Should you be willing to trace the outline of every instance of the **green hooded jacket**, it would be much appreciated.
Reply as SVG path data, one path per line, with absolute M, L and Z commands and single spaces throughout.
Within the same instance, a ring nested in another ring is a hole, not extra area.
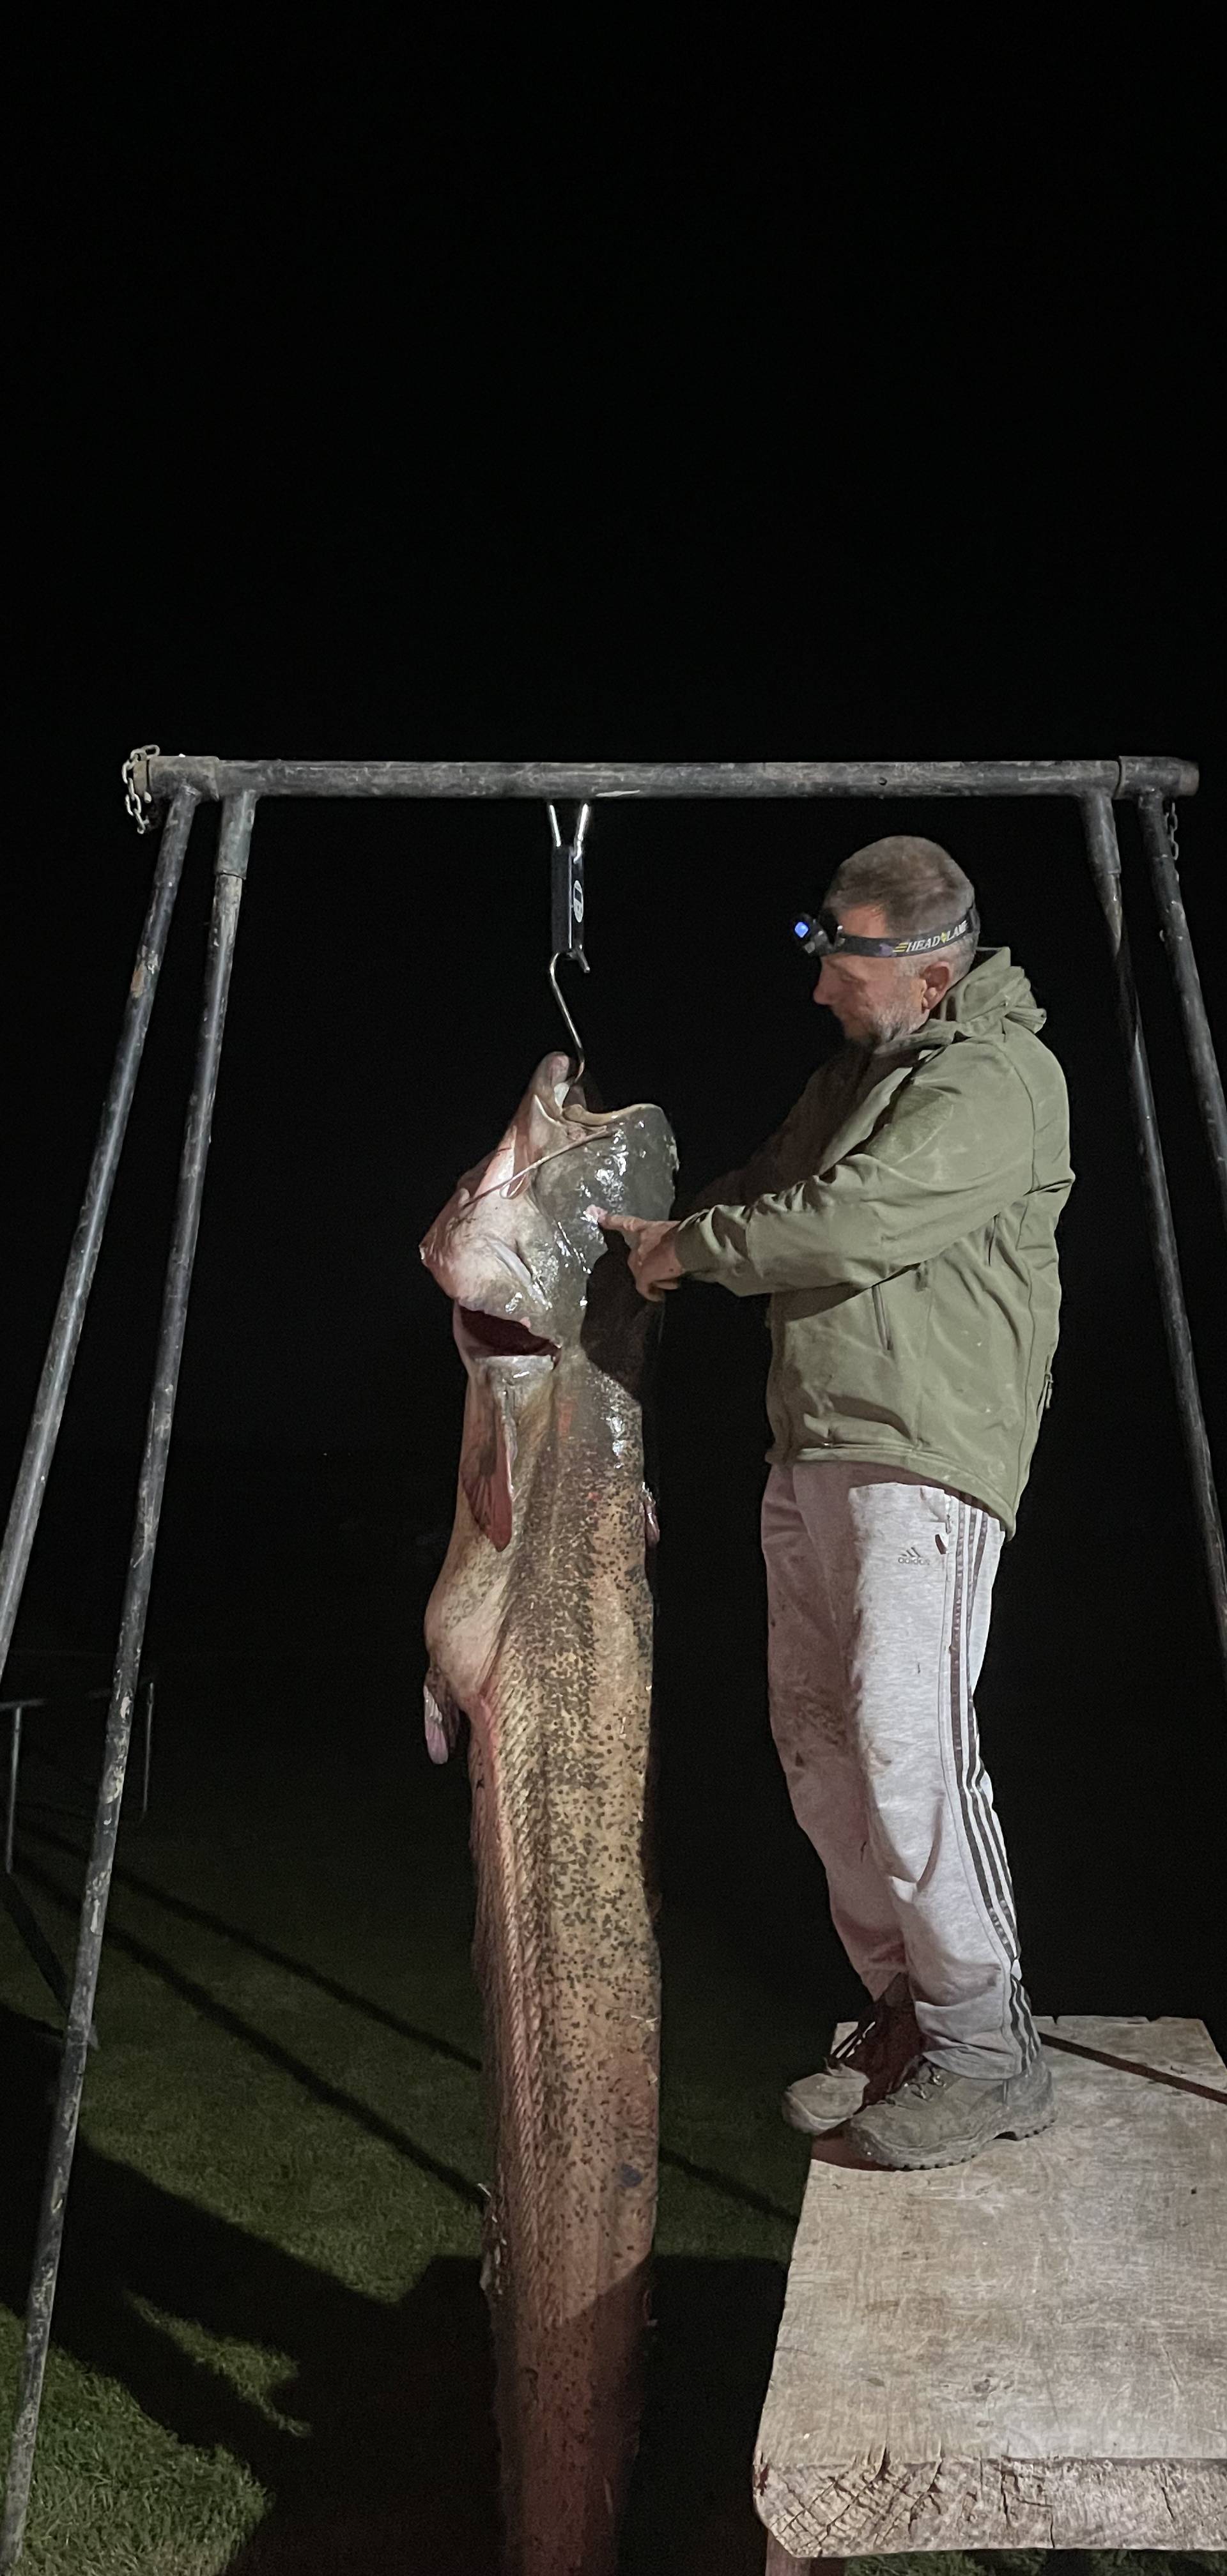
M 1055 1229 L 1071 1185 L 1066 1085 L 1056 1059 L 1037 1037 L 1045 1016 L 1007 950 L 986 950 L 916 1035 L 882 1054 L 848 1044 L 814 1076 L 786 1122 L 743 1172 L 718 1185 L 719 1201 L 683 1220 L 675 1244 L 685 1271 L 746 1296 L 769 1292 L 772 1356 L 767 1399 L 777 1465 L 833 1458 L 894 1466 L 984 1503 L 1012 1531 L 1051 1383 L 1060 1298 Z

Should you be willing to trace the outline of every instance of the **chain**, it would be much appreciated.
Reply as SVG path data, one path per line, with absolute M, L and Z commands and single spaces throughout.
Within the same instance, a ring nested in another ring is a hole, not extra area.
M 1179 854 L 1178 831 L 1178 809 L 1174 799 L 1168 801 L 1164 807 L 1164 820 L 1170 854 L 1174 865 L 1178 862 Z
M 160 747 L 155 743 L 132 749 L 122 766 L 121 778 L 125 791 L 125 809 L 135 823 L 138 833 L 143 834 L 151 827 L 153 799 L 148 790 L 138 789 L 135 782 L 134 764 L 158 755 Z

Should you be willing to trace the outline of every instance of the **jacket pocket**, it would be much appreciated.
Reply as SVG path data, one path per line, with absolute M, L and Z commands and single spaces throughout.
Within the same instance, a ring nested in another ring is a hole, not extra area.
M 880 1287 L 875 1284 L 871 1290 L 875 1317 L 880 1344 L 883 1351 L 889 1355 L 893 1349 L 886 1312 L 884 1296 Z

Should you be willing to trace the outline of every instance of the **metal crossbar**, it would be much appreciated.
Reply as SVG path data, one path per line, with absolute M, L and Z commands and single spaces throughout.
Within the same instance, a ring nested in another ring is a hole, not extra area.
M 1099 792 L 1117 801 L 1151 794 L 1173 799 L 1197 792 L 1197 767 L 1178 758 L 1122 757 L 1090 761 L 657 763 L 234 761 L 213 756 L 165 755 L 152 749 L 132 755 L 132 783 L 137 795 L 165 802 L 184 786 L 212 800 L 246 791 L 259 796 L 365 798 L 519 798 L 586 801 L 616 797 L 965 796 L 1067 796 Z
M 836 797 L 1041 797 L 1078 801 L 1091 872 L 1105 921 L 1159 1291 L 1220 1646 L 1227 1674 L 1227 1565 L 1138 1002 L 1123 923 L 1115 802 L 1136 802 L 1216 1177 L 1227 1217 L 1227 1112 L 1178 881 L 1175 835 L 1163 805 L 1197 789 L 1197 768 L 1177 758 L 1117 757 L 1098 761 L 767 763 L 246 762 L 162 752 L 147 745 L 123 764 L 128 808 L 142 830 L 167 805 L 151 893 L 79 1222 L 73 1239 L 0 1558 L 0 1673 L 2 1677 L 94 1273 L 194 813 L 200 800 L 222 801 L 203 1004 L 93 1834 L 34 2262 L 0 2553 L 0 2571 L 17 2565 L 26 2520 L 58 2267 L 166 1470 L 239 912 L 256 804 L 261 797 L 542 799 Z

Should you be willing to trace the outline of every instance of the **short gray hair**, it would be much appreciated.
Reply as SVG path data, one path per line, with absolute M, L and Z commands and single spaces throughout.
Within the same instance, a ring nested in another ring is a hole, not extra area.
M 828 889 L 825 903 L 838 915 L 854 906 L 877 906 L 885 916 L 886 935 L 904 939 L 951 926 L 975 905 L 973 883 L 946 849 L 927 838 L 902 834 L 883 837 L 851 853 L 838 867 Z M 977 944 L 975 933 L 943 952 L 955 969 L 956 980 L 970 968 Z

